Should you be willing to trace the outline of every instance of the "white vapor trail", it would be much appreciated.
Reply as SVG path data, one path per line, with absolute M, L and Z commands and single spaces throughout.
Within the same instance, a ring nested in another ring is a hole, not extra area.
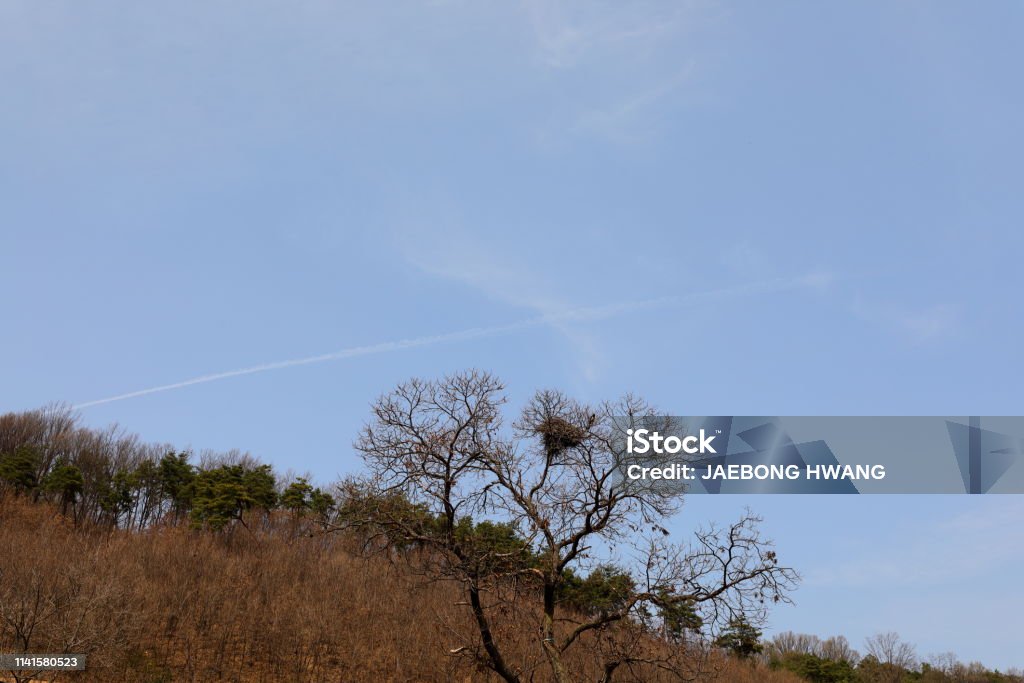
M 503 325 L 470 328 L 443 334 L 411 338 L 363 346 L 351 347 L 323 354 L 262 364 L 228 371 L 204 375 L 181 381 L 76 404 L 72 409 L 80 409 L 230 378 L 293 367 L 452 342 L 504 335 L 525 329 L 553 323 L 603 320 L 644 309 L 675 306 L 723 297 L 766 292 L 822 284 L 824 279 L 819 274 L 795 278 L 783 278 L 680 296 L 669 296 L 596 307 L 586 307 L 534 317 Z

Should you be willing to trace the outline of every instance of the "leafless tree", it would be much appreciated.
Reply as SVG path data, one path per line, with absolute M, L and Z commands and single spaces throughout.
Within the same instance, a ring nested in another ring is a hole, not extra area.
M 859 653 L 850 646 L 848 640 L 843 636 L 835 636 L 823 640 L 814 635 L 785 631 L 777 634 L 767 643 L 765 654 L 768 658 L 781 658 L 791 654 L 808 654 L 834 661 L 846 661 L 855 666 L 860 658 Z
M 856 665 L 860 659 L 860 654 L 850 646 L 849 642 L 846 637 L 841 635 L 828 638 L 821 642 L 819 655 L 824 658 L 835 661 L 847 661 L 852 665 Z
M 769 655 L 782 656 L 789 654 L 805 654 L 820 655 L 822 643 L 817 636 L 786 631 L 776 634 L 768 644 L 767 651 Z
M 915 669 L 918 663 L 915 648 L 912 644 L 902 641 L 899 635 L 894 632 L 878 633 L 866 639 L 865 646 L 866 652 L 887 667 L 893 681 L 899 681 L 902 677 L 902 671 Z
M 96 663 L 102 664 L 112 651 L 125 647 L 130 626 L 135 620 L 129 587 L 117 579 L 117 569 L 109 566 L 109 552 L 92 545 L 89 538 L 76 536 L 65 527 L 43 537 L 30 538 L 15 549 L 0 543 L 0 553 L 4 558 L 0 571 L 0 649 L 17 652 L 85 653 Z M 15 671 L 10 673 L 15 681 L 51 680 L 55 673 L 34 671 Z M 114 546 L 114 555 L 125 544 Z
M 957 675 L 967 668 L 959 662 L 958 658 L 954 652 L 945 652 L 929 655 L 928 661 L 931 668 L 954 680 L 962 680 L 963 676 Z
M 711 633 L 739 614 L 752 621 L 762 620 L 770 603 L 787 600 L 798 575 L 781 565 L 770 545 L 758 533 L 758 518 L 749 513 L 732 526 L 703 528 L 688 545 L 671 544 L 661 522 L 679 508 L 680 493 L 623 477 L 625 429 L 659 419 L 653 409 L 634 396 L 594 406 L 583 405 L 556 391 L 537 392 L 509 431 L 503 428 L 501 409 L 506 402 L 503 385 L 490 374 L 472 370 L 435 381 L 411 380 L 380 398 L 372 407 L 373 415 L 357 442 L 371 476 L 350 489 L 348 498 L 362 501 L 347 523 L 372 525 L 396 541 L 418 549 L 420 561 L 431 574 L 460 581 L 477 628 L 473 638 L 452 649 L 454 653 L 472 657 L 510 683 L 528 679 L 540 662 L 546 663 L 554 680 L 563 683 L 574 679 L 564 655 L 584 639 L 597 643 L 604 659 L 604 680 L 611 681 L 618 670 L 644 665 L 685 674 L 674 658 L 639 645 L 651 639 L 630 638 L 631 629 L 642 628 L 651 615 L 679 609 L 692 610 Z M 571 572 L 594 566 L 598 549 L 626 554 L 631 561 L 633 587 L 607 608 L 586 615 L 565 608 L 558 597 Z M 526 595 L 542 607 L 536 642 L 540 655 L 536 661 L 509 661 L 491 617 Z M 523 544 L 484 542 L 466 521 L 487 518 L 509 527 Z

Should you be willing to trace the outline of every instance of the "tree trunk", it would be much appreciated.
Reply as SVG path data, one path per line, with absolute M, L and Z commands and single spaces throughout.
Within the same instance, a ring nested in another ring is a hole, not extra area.
M 487 618 L 482 605 L 479 588 L 471 583 L 468 588 L 471 605 L 484 648 L 490 660 L 491 668 L 508 683 L 520 683 L 519 676 L 508 667 L 499 649 L 494 641 Z
M 542 645 L 550 665 L 554 680 L 558 683 L 570 683 L 570 680 L 564 668 L 558 648 L 555 641 L 554 630 L 554 620 L 556 588 L 554 583 L 546 580 L 544 587 L 544 615 L 542 629 Z

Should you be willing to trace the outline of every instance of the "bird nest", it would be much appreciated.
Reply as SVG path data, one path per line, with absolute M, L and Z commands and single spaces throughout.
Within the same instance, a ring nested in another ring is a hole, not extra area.
M 545 449 L 549 454 L 554 455 L 571 448 L 577 447 L 585 441 L 587 434 L 585 430 L 561 418 L 551 416 L 539 424 L 536 429 L 537 433 L 541 435 Z

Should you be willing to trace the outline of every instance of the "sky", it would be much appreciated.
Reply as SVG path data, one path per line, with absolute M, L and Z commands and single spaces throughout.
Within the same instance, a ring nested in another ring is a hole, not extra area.
M 506 381 L 512 411 L 538 388 L 559 388 L 586 402 L 637 393 L 672 415 L 1021 415 L 1022 163 L 1024 156 L 1023 5 L 1015 2 L 718 3 L 508 2 L 335 3 L 318 0 L 146 3 L 6 0 L 0 6 L 0 287 L 5 294 L 0 332 L 0 412 L 26 410 L 56 401 L 80 406 L 82 424 L 100 427 L 116 422 L 146 440 L 202 450 L 238 448 L 323 481 L 360 470 L 351 445 L 373 399 L 400 381 L 478 367 Z M 772 614 L 771 629 L 847 635 L 856 648 L 875 631 L 897 630 L 923 654 L 952 650 L 995 667 L 1022 666 L 1024 501 L 1018 496 L 702 497 L 692 498 L 670 528 L 682 539 L 697 523 L 758 511 L 785 560 L 805 575 L 796 603 Z M 106 399 L 223 374 L 227 376 L 114 400 Z

